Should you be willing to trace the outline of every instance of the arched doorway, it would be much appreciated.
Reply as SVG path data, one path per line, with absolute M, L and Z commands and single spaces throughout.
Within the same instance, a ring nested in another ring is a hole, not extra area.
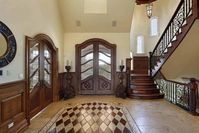
M 114 90 L 115 86 L 114 86 L 116 67 L 116 46 L 115 44 L 111 44 L 108 42 L 102 39 L 94 38 L 95 39 L 90 39 L 86 41 L 81 44 L 77 44 L 76 47 L 76 66 L 77 78 L 79 94 L 114 94 Z
M 57 90 L 58 68 L 58 63 L 57 54 L 58 50 L 55 46 L 53 42 L 50 37 L 44 34 L 39 34 L 32 38 L 26 36 L 26 76 L 28 92 L 28 97 L 27 95 L 28 103 L 28 108 L 29 118 L 31 118 L 34 116 L 52 102 L 56 100 L 57 98 L 57 93 L 56 88 Z

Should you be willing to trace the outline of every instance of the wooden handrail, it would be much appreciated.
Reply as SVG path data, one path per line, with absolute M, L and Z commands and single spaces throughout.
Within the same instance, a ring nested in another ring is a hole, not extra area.
M 199 5 L 199 1 L 197 0 L 181 0 L 177 8 L 169 22 L 161 36 L 158 41 L 153 51 L 150 55 L 151 73 L 151 77 L 152 75 L 154 77 L 168 59 L 179 45 L 180 45 L 182 41 L 185 37 L 195 21 L 198 17 Z
M 175 81 L 164 79 L 163 80 L 167 82 L 169 82 L 169 83 L 167 84 L 171 86 L 168 88 L 166 86 L 166 90 L 164 89 L 163 89 L 164 91 L 163 92 L 167 94 L 166 97 L 167 95 L 166 99 L 175 104 L 181 106 L 181 107 L 186 109 L 187 110 L 192 114 L 194 115 L 198 115 L 197 111 L 196 113 L 196 108 L 198 96 L 198 84 L 195 82 L 198 82 L 199 84 L 199 80 L 197 80 L 194 78 L 187 78 L 183 77 L 183 79 L 188 79 L 189 81 L 189 83 L 183 83 Z M 184 93 L 187 93 L 183 95 L 180 95 L 180 97 L 184 98 L 182 97 L 187 96 L 188 100 L 187 99 L 184 103 L 178 102 L 178 100 L 174 99 L 177 97 L 178 93 L 176 92 L 181 91 Z M 179 85 L 185 86 L 183 88 L 186 90 L 182 90 L 177 87 L 177 83 Z M 159 85 L 161 86 L 161 82 Z M 161 72 L 160 75 L 161 76 Z M 161 79 L 163 78 L 159 78 Z M 169 84 L 170 82 L 171 84 Z M 176 85 L 173 85 L 174 84 Z
M 166 79 L 166 78 L 162 72 L 160 71 L 158 72 L 164 80 L 170 82 L 178 84 L 187 86 L 189 84 L 185 83 L 182 83 L 182 82 L 170 80 Z
M 184 0 L 181 0 L 175 12 L 169 22 L 161 36 L 154 49 L 152 53 L 152 55 L 153 55 L 155 51 L 159 45 L 159 44 L 167 31 L 173 20 L 176 16 L 179 10 L 184 2 Z
M 194 78 L 182 77 L 182 79 L 188 80 L 195 79 L 196 82 L 199 82 L 199 79 Z
M 186 86 L 188 86 L 188 84 L 179 82 L 177 81 L 170 80 L 164 79 L 166 81 L 178 84 Z

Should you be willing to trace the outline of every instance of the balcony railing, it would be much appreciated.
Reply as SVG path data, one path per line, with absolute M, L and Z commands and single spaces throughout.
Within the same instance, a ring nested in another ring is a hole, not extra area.
M 196 113 L 197 115 L 196 109 L 197 111 L 198 92 L 198 87 L 197 80 L 193 78 L 191 78 L 189 83 L 182 83 L 169 80 L 164 79 L 159 77 L 155 77 L 155 81 L 162 94 L 166 95 L 165 96 L 164 98 L 168 101 L 174 104 L 179 106 L 195 115 Z

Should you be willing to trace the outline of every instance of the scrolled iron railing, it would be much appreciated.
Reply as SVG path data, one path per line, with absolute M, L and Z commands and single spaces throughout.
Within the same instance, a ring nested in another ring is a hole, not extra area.
M 164 94 L 166 100 L 174 104 L 179 106 L 188 111 L 192 114 L 194 115 L 198 115 L 197 111 L 198 91 L 198 87 L 197 80 L 193 78 L 190 79 L 189 83 L 182 83 L 174 81 L 169 80 L 165 80 L 167 79 L 160 77 L 163 76 L 159 73 L 158 73 L 155 78 L 155 81 L 157 85 L 160 90 L 161 93 Z
M 150 68 L 152 69 L 151 71 L 152 73 L 152 71 L 158 63 L 159 61 L 160 63 L 164 61 L 166 54 L 172 46 L 174 41 L 176 41 L 179 34 L 183 32 L 182 29 L 183 26 L 187 24 L 187 20 L 191 15 L 192 17 L 193 11 L 193 4 L 194 4 L 196 0 L 181 0 L 181 1 L 178 6 L 174 14 L 166 28 L 159 40 L 154 50 L 150 54 Z M 153 76 L 156 75 L 151 73 L 152 76 Z M 194 19 L 196 18 L 194 15 Z M 189 30 L 185 31 L 188 32 L 188 31 Z
M 156 79 L 155 81 L 158 86 L 159 90 L 160 88 L 161 94 L 162 92 L 165 96 L 164 98 L 168 101 L 181 107 L 187 110 L 189 110 L 189 92 L 190 88 L 189 90 L 189 85 L 187 84 L 171 81 L 163 79 Z

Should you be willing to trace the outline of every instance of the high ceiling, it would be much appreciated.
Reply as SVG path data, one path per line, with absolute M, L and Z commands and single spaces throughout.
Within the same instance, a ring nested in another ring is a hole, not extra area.
M 105 0 L 101 3 L 95 0 L 62 0 L 58 0 L 58 3 L 64 27 L 65 32 L 130 32 L 131 25 L 135 0 Z M 97 4 L 96 4 L 92 2 L 96 1 Z M 93 9 L 97 9 L 94 11 L 92 11 Z M 100 12 L 100 9 L 102 9 L 102 12 Z M 87 12 L 91 10 L 91 12 L 92 13 Z M 92 5 L 89 5 L 89 1 L 90 3 Z

